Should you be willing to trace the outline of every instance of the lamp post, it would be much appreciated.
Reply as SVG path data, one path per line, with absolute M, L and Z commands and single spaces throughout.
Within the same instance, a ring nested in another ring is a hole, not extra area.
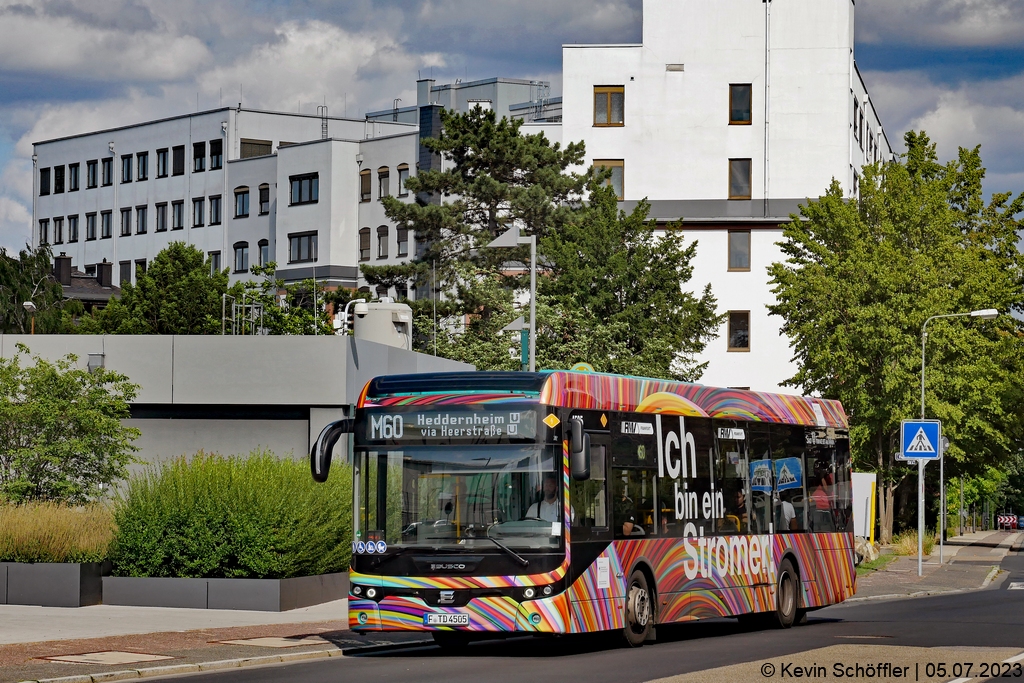
M 995 309 L 981 309 L 965 313 L 935 315 L 926 319 L 922 326 L 921 339 L 921 419 L 925 420 L 925 373 L 927 326 L 930 321 L 943 318 L 971 317 L 986 320 L 996 319 L 1000 313 Z M 924 528 L 924 476 L 925 460 L 918 458 L 918 576 L 922 575 L 923 540 Z M 940 466 L 940 564 L 943 563 L 945 520 L 944 458 L 944 453 L 940 453 Z
M 37 309 L 33 301 L 27 301 L 23 303 L 23 306 L 26 311 L 31 317 L 31 334 L 34 335 L 34 322 L 35 314 Z
M 513 248 L 523 244 L 530 244 L 530 310 L 529 333 L 529 364 L 528 368 L 531 373 L 536 371 L 536 285 L 537 262 L 536 251 L 536 235 L 521 236 L 518 226 L 514 226 L 486 246 L 490 248 Z

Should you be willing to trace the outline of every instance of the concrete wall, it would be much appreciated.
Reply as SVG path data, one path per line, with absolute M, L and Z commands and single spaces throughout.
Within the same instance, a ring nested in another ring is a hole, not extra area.
M 30 348 L 30 354 L 53 360 L 75 353 L 79 367 L 86 367 L 89 353 L 104 353 L 105 368 L 122 372 L 141 387 L 127 423 L 141 430 L 139 457 L 148 463 L 202 450 L 227 454 L 246 453 L 256 448 L 267 448 L 282 456 L 304 457 L 323 426 L 346 415 L 368 381 L 378 375 L 473 370 L 472 366 L 346 336 L 304 337 L 17 335 L 0 335 L 0 357 L 13 357 L 20 342 Z

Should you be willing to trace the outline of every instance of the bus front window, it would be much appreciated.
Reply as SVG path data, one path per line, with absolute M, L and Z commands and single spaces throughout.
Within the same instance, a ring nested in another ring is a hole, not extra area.
M 358 519 L 357 540 L 385 541 L 388 546 L 403 546 L 461 548 L 477 551 L 495 548 L 489 537 L 510 548 L 540 550 L 560 548 L 562 538 L 564 495 L 556 462 L 556 449 L 550 447 L 503 445 L 468 445 L 464 446 L 408 446 L 393 449 L 371 448 L 356 451 L 357 482 L 354 491 Z

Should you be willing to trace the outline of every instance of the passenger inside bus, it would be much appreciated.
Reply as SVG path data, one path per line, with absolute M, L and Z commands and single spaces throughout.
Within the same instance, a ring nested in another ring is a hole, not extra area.
M 613 518 L 616 536 L 622 536 L 626 537 L 633 536 L 645 536 L 644 528 L 637 522 L 637 507 L 635 501 L 630 496 L 628 475 L 615 479 L 616 485 L 615 501 L 613 511 Z

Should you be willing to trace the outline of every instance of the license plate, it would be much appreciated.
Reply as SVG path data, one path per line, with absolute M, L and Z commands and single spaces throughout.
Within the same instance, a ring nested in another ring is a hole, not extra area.
M 469 626 L 469 614 L 435 613 L 426 613 L 424 616 L 424 624 L 430 626 Z

